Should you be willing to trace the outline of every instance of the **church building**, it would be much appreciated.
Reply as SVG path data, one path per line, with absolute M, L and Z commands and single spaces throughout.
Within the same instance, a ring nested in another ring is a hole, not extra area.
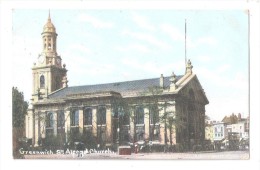
M 191 149 L 192 145 L 202 143 L 205 137 L 205 107 L 209 102 L 201 85 L 196 74 L 192 71 L 193 67 L 190 59 L 186 63 L 186 67 L 185 74 L 176 76 L 174 73 L 169 73 L 170 76 L 157 75 L 158 77 L 139 80 L 102 84 L 79 86 L 68 86 L 68 81 L 66 65 L 62 63 L 62 59 L 57 52 L 57 37 L 58 35 L 49 15 L 47 22 L 43 27 L 42 38 L 42 53 L 38 56 L 38 60 L 32 67 L 33 84 L 31 105 L 26 116 L 26 137 L 32 140 L 32 145 L 36 147 L 43 145 L 48 145 L 48 141 L 53 141 L 54 138 L 61 143 L 83 142 L 85 146 L 106 148 L 124 145 L 132 145 L 136 143 L 143 145 L 149 144 L 165 146 L 178 144 Z

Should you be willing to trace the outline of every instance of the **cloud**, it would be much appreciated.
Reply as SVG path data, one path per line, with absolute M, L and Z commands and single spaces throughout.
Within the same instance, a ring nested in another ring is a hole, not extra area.
M 211 37 L 202 37 L 198 39 L 197 42 L 198 45 L 202 44 L 215 45 L 217 44 L 217 40 L 215 38 Z
M 81 44 L 74 44 L 70 46 L 70 50 L 75 51 L 75 50 L 78 51 L 83 52 L 85 54 L 90 54 L 91 53 L 91 49 L 90 49 L 85 46 Z
M 132 19 L 139 27 L 149 31 L 155 31 L 155 26 L 151 24 L 149 20 L 147 20 L 149 19 L 135 12 L 131 13 L 132 15 Z
M 226 115 L 230 115 L 233 113 L 237 114 L 240 113 L 245 116 L 249 115 L 248 114 L 248 101 L 246 96 L 241 96 L 234 99 L 234 98 L 227 95 L 228 96 L 216 97 L 210 98 L 210 103 L 207 107 L 206 105 L 206 113 L 211 119 L 212 120 L 222 120 Z M 228 108 L 227 106 L 228 103 Z
M 213 85 L 215 86 L 213 87 L 220 90 L 222 90 L 221 91 L 229 89 L 229 93 L 231 93 L 230 91 L 232 90 L 236 90 L 240 92 L 245 91 L 247 91 L 248 87 L 248 84 L 247 73 L 243 72 L 240 72 L 232 73 L 232 69 L 231 65 L 225 64 L 224 64 L 214 69 L 212 68 L 208 69 L 204 67 L 199 67 L 194 69 L 196 69 L 196 74 L 200 76 L 200 79 L 202 79 L 206 82 L 202 84 Z M 214 89 L 211 89 L 212 90 L 214 91 Z M 209 88 L 212 88 L 213 86 L 212 87 Z
M 170 49 L 171 47 L 170 45 L 163 41 L 158 39 L 152 35 L 147 33 L 135 32 L 133 32 L 126 30 L 127 31 L 123 31 L 122 34 L 123 35 L 132 37 L 136 39 L 144 41 L 150 44 L 163 49 Z
M 160 28 L 161 28 L 162 31 L 169 35 L 172 39 L 172 40 L 181 42 L 185 42 L 185 32 L 183 31 L 181 31 L 173 26 L 174 25 L 166 24 L 162 24 Z M 195 48 L 199 46 L 200 45 L 204 45 L 204 44 L 213 46 L 217 44 L 217 42 L 216 38 L 210 36 L 208 37 L 201 37 L 197 39 L 193 40 L 187 34 L 186 41 L 187 48 Z
M 212 56 L 206 55 L 198 55 L 200 56 L 195 56 L 192 58 L 196 58 L 198 61 L 203 62 L 203 63 L 212 61 Z
M 179 30 L 173 26 L 169 24 L 162 24 L 161 27 L 162 31 L 168 34 L 172 39 L 176 41 L 180 41 L 184 42 L 185 40 L 185 35 Z
M 29 101 L 31 97 L 32 89 L 32 71 L 31 69 L 33 65 L 33 62 L 36 62 L 38 55 L 41 52 L 42 48 L 41 50 L 42 45 L 40 40 L 38 38 L 34 38 L 19 36 L 15 35 L 17 36 L 13 36 L 13 40 L 12 49 L 16 49 L 12 51 L 12 75 L 13 73 L 12 80 L 12 86 L 18 87 L 18 89 L 24 93 L 25 100 Z
M 180 61 L 175 61 L 174 63 L 170 63 L 161 65 L 159 63 L 152 61 L 142 62 L 136 59 L 130 58 L 131 57 L 127 58 L 123 58 L 121 61 L 123 65 L 130 67 L 129 71 L 130 70 L 138 70 L 143 73 L 146 72 L 152 73 L 156 75 L 159 75 L 164 73 L 168 75 L 170 75 L 173 70 L 176 74 L 177 74 L 181 72 L 183 68 L 183 63 Z M 126 71 L 125 74 L 127 75 Z
M 110 22 L 102 21 L 102 20 L 86 14 L 81 14 L 78 16 L 78 20 L 82 22 L 86 22 L 90 23 L 93 27 L 98 28 L 113 28 L 114 26 L 114 24 Z
M 132 51 L 130 52 L 135 51 L 144 53 L 148 53 L 150 51 L 147 47 L 147 46 L 140 44 L 136 43 L 138 44 L 129 44 L 125 46 L 117 46 L 115 49 L 121 52 L 127 52 Z

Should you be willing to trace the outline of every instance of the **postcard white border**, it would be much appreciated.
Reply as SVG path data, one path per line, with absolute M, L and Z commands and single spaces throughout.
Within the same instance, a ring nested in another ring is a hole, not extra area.
M 1 128 L 0 145 L 0 163 L 1 169 L 10 169 L 14 168 L 21 169 L 32 169 L 43 170 L 56 168 L 68 169 L 95 168 L 99 169 L 116 168 L 130 169 L 141 168 L 146 169 L 179 168 L 184 169 L 188 168 L 213 169 L 260 169 L 260 160 L 259 156 L 260 152 L 259 129 L 259 112 L 259 58 L 259 1 L 255 0 L 243 1 L 236 0 L 230 1 L 154 1 L 147 0 L 141 1 L 77 1 L 73 0 L 61 1 L 42 1 L 36 0 L 34 1 L 3 1 L 0 3 L 1 7 L 0 21 L 1 29 L 1 44 L 0 48 L 1 52 L 0 64 L 1 64 L 0 96 L 1 100 L 0 106 L 1 112 L 0 124 Z M 220 9 L 228 10 L 235 9 L 250 9 L 251 16 L 250 21 L 250 32 L 252 33 L 250 39 L 250 75 L 250 100 L 251 104 L 250 108 L 251 128 L 251 145 L 250 160 L 242 161 L 214 161 L 216 160 L 208 161 L 180 161 L 176 160 L 170 161 L 124 161 L 120 160 L 102 161 L 103 160 L 95 161 L 89 160 L 81 161 L 41 160 L 14 160 L 12 157 L 12 143 L 11 107 L 12 68 L 11 64 L 12 58 L 10 51 L 12 50 L 11 45 L 12 41 L 12 9 L 20 9 L 32 9 L 36 8 L 43 9 L 122 9 L 203 9 L 207 10 Z

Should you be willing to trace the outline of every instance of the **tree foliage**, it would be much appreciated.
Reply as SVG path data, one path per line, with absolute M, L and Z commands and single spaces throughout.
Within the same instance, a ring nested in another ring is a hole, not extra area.
M 13 87 L 12 90 L 12 126 L 16 128 L 23 128 L 25 123 L 25 115 L 27 114 L 28 104 L 25 100 L 24 102 L 24 97 L 23 92 L 20 92 L 17 87 Z

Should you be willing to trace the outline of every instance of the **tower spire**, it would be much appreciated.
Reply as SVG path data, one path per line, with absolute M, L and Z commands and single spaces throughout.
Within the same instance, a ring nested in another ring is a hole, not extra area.
M 50 12 L 50 8 L 49 10 L 48 21 L 51 21 Z

